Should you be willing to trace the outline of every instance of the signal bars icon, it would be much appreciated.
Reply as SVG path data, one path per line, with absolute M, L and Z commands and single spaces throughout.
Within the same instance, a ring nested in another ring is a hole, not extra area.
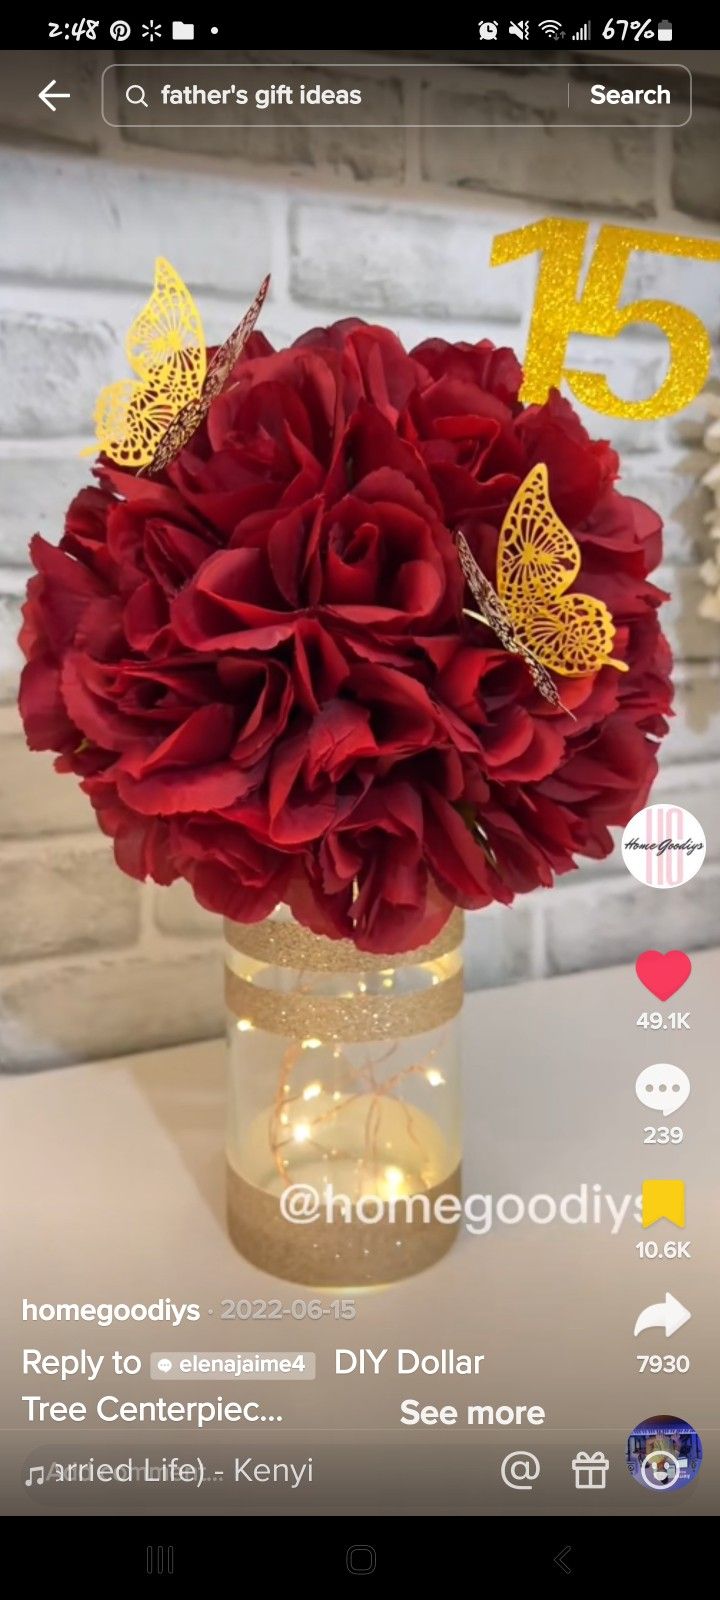
M 585 24 L 572 34 L 572 39 L 576 41 L 589 41 L 591 36 L 591 25 L 589 20 Z

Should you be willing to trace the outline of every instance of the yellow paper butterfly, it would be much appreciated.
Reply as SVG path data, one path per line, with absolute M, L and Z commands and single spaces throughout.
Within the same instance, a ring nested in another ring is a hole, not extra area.
M 153 293 L 129 329 L 124 348 L 135 379 L 125 379 L 102 389 L 93 415 L 99 448 L 109 459 L 126 468 L 159 470 L 170 463 L 200 423 L 211 402 L 220 391 L 254 327 L 270 283 L 266 278 L 244 319 L 208 365 L 202 319 L 189 290 L 172 265 L 164 258 L 156 259 Z
M 206 372 L 206 349 L 201 318 L 186 286 L 168 260 L 157 258 L 153 291 L 146 305 L 132 323 L 125 340 L 125 352 L 135 379 L 124 379 L 101 390 L 93 418 L 100 450 L 122 467 L 149 467 L 162 437 L 183 407 L 201 394 Z
M 541 462 L 524 478 L 503 520 L 498 547 L 496 573 L 497 593 L 477 564 L 462 533 L 456 537 L 461 566 L 481 612 L 479 619 L 492 628 L 508 651 L 523 656 L 539 689 L 555 706 L 561 703 L 550 673 L 571 678 L 592 674 L 607 664 L 625 672 L 627 664 L 610 656 L 616 629 L 610 612 L 603 602 L 585 594 L 567 592 L 581 570 L 581 552 L 576 540 L 554 511 L 549 495 L 548 470 Z

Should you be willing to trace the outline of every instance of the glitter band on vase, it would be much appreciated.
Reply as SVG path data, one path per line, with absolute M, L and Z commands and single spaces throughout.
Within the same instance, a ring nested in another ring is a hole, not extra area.
M 287 994 L 265 988 L 226 969 L 225 993 L 228 1009 L 236 1018 L 255 1028 L 289 1037 L 316 1036 L 329 1042 L 362 1042 L 388 1038 L 407 1038 L 430 1031 L 455 1017 L 461 1009 L 463 997 L 463 976 L 461 968 L 427 988 L 408 994 L 362 994 L 321 996 L 299 992 Z
M 328 972 L 384 972 L 391 968 L 414 966 L 440 958 L 460 945 L 464 935 L 464 914 L 455 909 L 437 937 L 426 946 L 398 954 L 371 954 L 361 951 L 348 939 L 333 940 L 316 934 L 292 920 L 269 919 L 255 924 L 241 924 L 225 919 L 224 928 L 226 941 L 233 949 L 258 961 L 279 967 Z

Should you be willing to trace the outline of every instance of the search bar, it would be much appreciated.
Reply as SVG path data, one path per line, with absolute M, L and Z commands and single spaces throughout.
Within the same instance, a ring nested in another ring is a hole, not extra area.
M 512 97 L 499 93 L 494 61 L 468 68 L 467 64 L 371 63 L 304 64 L 190 63 L 122 63 L 106 66 L 101 78 L 101 114 L 111 127 L 185 127 L 290 128 L 313 127 L 530 128 L 546 126 L 684 126 L 692 117 L 692 74 L 684 64 L 650 63 L 597 64 L 532 63 L 534 73 L 543 73 L 540 99 L 524 78 L 527 62 L 499 63 L 504 75 L 510 68 L 519 70 Z M 528 92 L 527 120 L 523 120 L 523 90 Z

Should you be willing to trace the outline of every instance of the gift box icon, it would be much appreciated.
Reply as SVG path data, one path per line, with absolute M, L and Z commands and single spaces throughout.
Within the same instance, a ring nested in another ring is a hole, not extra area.
M 601 1450 L 592 1454 L 580 1450 L 572 1462 L 572 1467 L 575 1477 L 575 1488 L 580 1489 L 606 1489 L 606 1479 L 610 1463 Z

